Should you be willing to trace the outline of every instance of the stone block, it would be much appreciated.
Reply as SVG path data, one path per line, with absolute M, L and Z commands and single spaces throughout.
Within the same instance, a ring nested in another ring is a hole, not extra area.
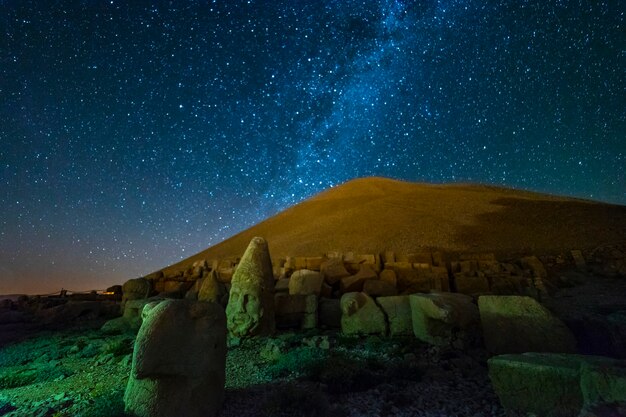
M 340 279 L 340 289 L 342 293 L 353 292 L 358 292 L 362 291 L 363 286 L 366 280 L 377 280 L 378 276 L 371 266 L 367 264 L 361 264 L 358 272 L 354 275 Z
M 527 270 L 530 270 L 533 276 L 541 278 L 547 278 L 547 272 L 542 262 L 535 256 L 528 256 L 530 257 L 525 257 L 520 260 L 522 267 Z
M 532 352 L 576 353 L 576 341 L 571 332 L 562 321 L 555 317 L 547 309 L 532 298 L 524 296 L 479 296 L 478 303 L 485 345 L 492 354 Z
M 322 275 L 318 272 L 305 269 L 300 269 L 293 273 L 289 280 L 289 295 L 305 295 L 314 294 L 319 296 L 322 288 L 323 280 Z
M 280 279 L 276 281 L 275 286 L 275 292 L 289 292 L 289 285 L 290 279 L 288 278 L 283 278 L 285 279 Z
M 397 287 L 397 279 L 396 274 L 393 270 L 389 269 L 384 269 L 380 274 L 379 279 L 384 282 L 386 282 L 395 287 Z
M 577 416 L 583 405 L 583 396 L 580 384 L 580 358 L 575 355 L 545 354 L 536 353 L 526 353 L 515 355 L 503 355 L 494 357 L 488 360 L 489 375 L 494 390 L 498 396 L 503 407 L 511 414 L 516 413 L 523 415 L 530 413 L 540 416 L 551 417 Z
M 572 250 L 571 253 L 572 257 L 577 268 L 581 270 L 586 270 L 587 265 L 584 257 L 581 251 L 579 250 Z
M 296 257 L 295 260 L 295 270 L 306 269 L 307 265 L 307 258 L 305 257 Z
M 470 296 L 454 293 L 430 293 L 428 294 L 413 294 L 409 296 L 412 315 L 412 329 L 416 338 L 433 345 L 446 346 L 452 346 L 458 348 L 467 348 L 477 344 L 480 339 L 480 318 L 478 309 Z
M 306 259 L 306 269 L 316 271 L 320 271 L 321 265 L 325 258 L 321 257 L 309 257 L 307 258 Z
M 389 324 L 389 335 L 392 336 L 409 335 L 413 333 L 411 305 L 409 300 L 409 296 L 388 296 L 384 297 L 380 297 L 376 300 L 378 304 L 382 309 L 386 316 Z
M 475 296 L 490 293 L 489 281 L 485 275 L 474 273 L 461 273 L 454 273 L 454 280 L 456 288 L 456 291 L 463 294 Z
M 331 258 L 323 262 L 320 266 L 320 270 L 322 275 L 324 279 L 328 284 L 333 285 L 339 281 L 343 278 L 350 276 L 350 273 L 346 269 L 343 261 L 339 258 Z
M 341 308 L 342 312 L 341 323 L 342 332 L 345 334 L 378 334 L 385 335 L 387 332 L 387 324 L 383 312 L 373 299 L 366 294 L 361 292 L 351 292 L 343 295 L 341 299 Z
M 373 297 L 380 297 L 393 296 L 397 294 L 397 291 L 396 287 L 388 282 L 377 279 L 366 280 L 363 284 L 363 292 Z

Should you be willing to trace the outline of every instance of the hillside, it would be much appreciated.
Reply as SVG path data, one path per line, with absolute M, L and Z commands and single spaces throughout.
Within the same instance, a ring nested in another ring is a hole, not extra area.
M 164 271 L 182 269 L 198 259 L 214 259 L 241 255 L 252 237 L 261 236 L 268 240 L 272 257 L 293 256 L 314 256 L 335 250 L 362 253 L 378 253 L 388 250 L 407 253 L 424 248 L 434 248 L 449 252 L 493 252 L 500 256 L 528 253 L 545 254 L 576 249 L 592 249 L 603 244 L 626 241 L 626 207 L 589 201 L 488 186 L 459 184 L 435 185 L 406 182 L 373 177 L 357 179 L 327 190 L 177 264 L 167 267 Z

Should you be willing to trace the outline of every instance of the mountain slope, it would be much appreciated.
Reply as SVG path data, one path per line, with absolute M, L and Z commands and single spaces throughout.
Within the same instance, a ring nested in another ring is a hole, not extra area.
M 494 252 L 501 256 L 525 253 L 547 254 L 574 249 L 593 248 L 602 244 L 626 241 L 626 207 L 489 186 L 456 184 L 436 185 L 404 182 L 374 177 L 357 179 L 327 190 L 256 225 L 165 270 L 182 269 L 198 259 L 214 259 L 241 255 L 252 237 L 261 236 L 267 239 L 273 257 L 289 256 L 315 256 L 334 250 L 361 253 L 378 253 L 386 250 L 407 253 L 424 248 L 435 248 L 450 252 Z

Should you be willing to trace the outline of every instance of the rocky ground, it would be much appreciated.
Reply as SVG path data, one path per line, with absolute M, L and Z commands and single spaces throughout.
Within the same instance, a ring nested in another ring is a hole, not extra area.
M 319 331 L 311 333 L 282 333 L 273 338 L 265 338 L 232 343 L 228 350 L 226 397 L 220 416 L 498 416 L 505 415 L 489 383 L 484 352 L 478 351 L 467 354 L 445 349 L 436 349 L 417 342 L 413 339 L 388 339 L 375 336 L 356 338 L 346 337 L 336 333 Z M 97 330 L 76 329 L 67 331 L 40 333 L 20 342 L 6 346 L 0 350 L 0 416 L 91 416 L 123 416 L 123 394 L 130 369 L 133 335 L 106 335 Z

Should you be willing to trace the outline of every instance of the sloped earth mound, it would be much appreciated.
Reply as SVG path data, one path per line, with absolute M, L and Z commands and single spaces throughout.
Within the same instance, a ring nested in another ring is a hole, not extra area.
M 335 332 L 283 333 L 275 337 L 246 340 L 228 348 L 226 398 L 220 416 L 337 416 L 448 416 L 452 415 L 503 416 L 502 410 L 488 380 L 484 353 L 477 351 L 470 355 L 454 351 L 429 347 L 412 339 L 389 339 L 378 337 L 345 337 Z M 114 417 L 123 416 L 123 395 L 130 369 L 134 335 L 105 335 L 97 331 L 66 331 L 53 333 L 41 333 L 27 340 L 4 347 L 0 352 L 0 416 L 67 416 Z

